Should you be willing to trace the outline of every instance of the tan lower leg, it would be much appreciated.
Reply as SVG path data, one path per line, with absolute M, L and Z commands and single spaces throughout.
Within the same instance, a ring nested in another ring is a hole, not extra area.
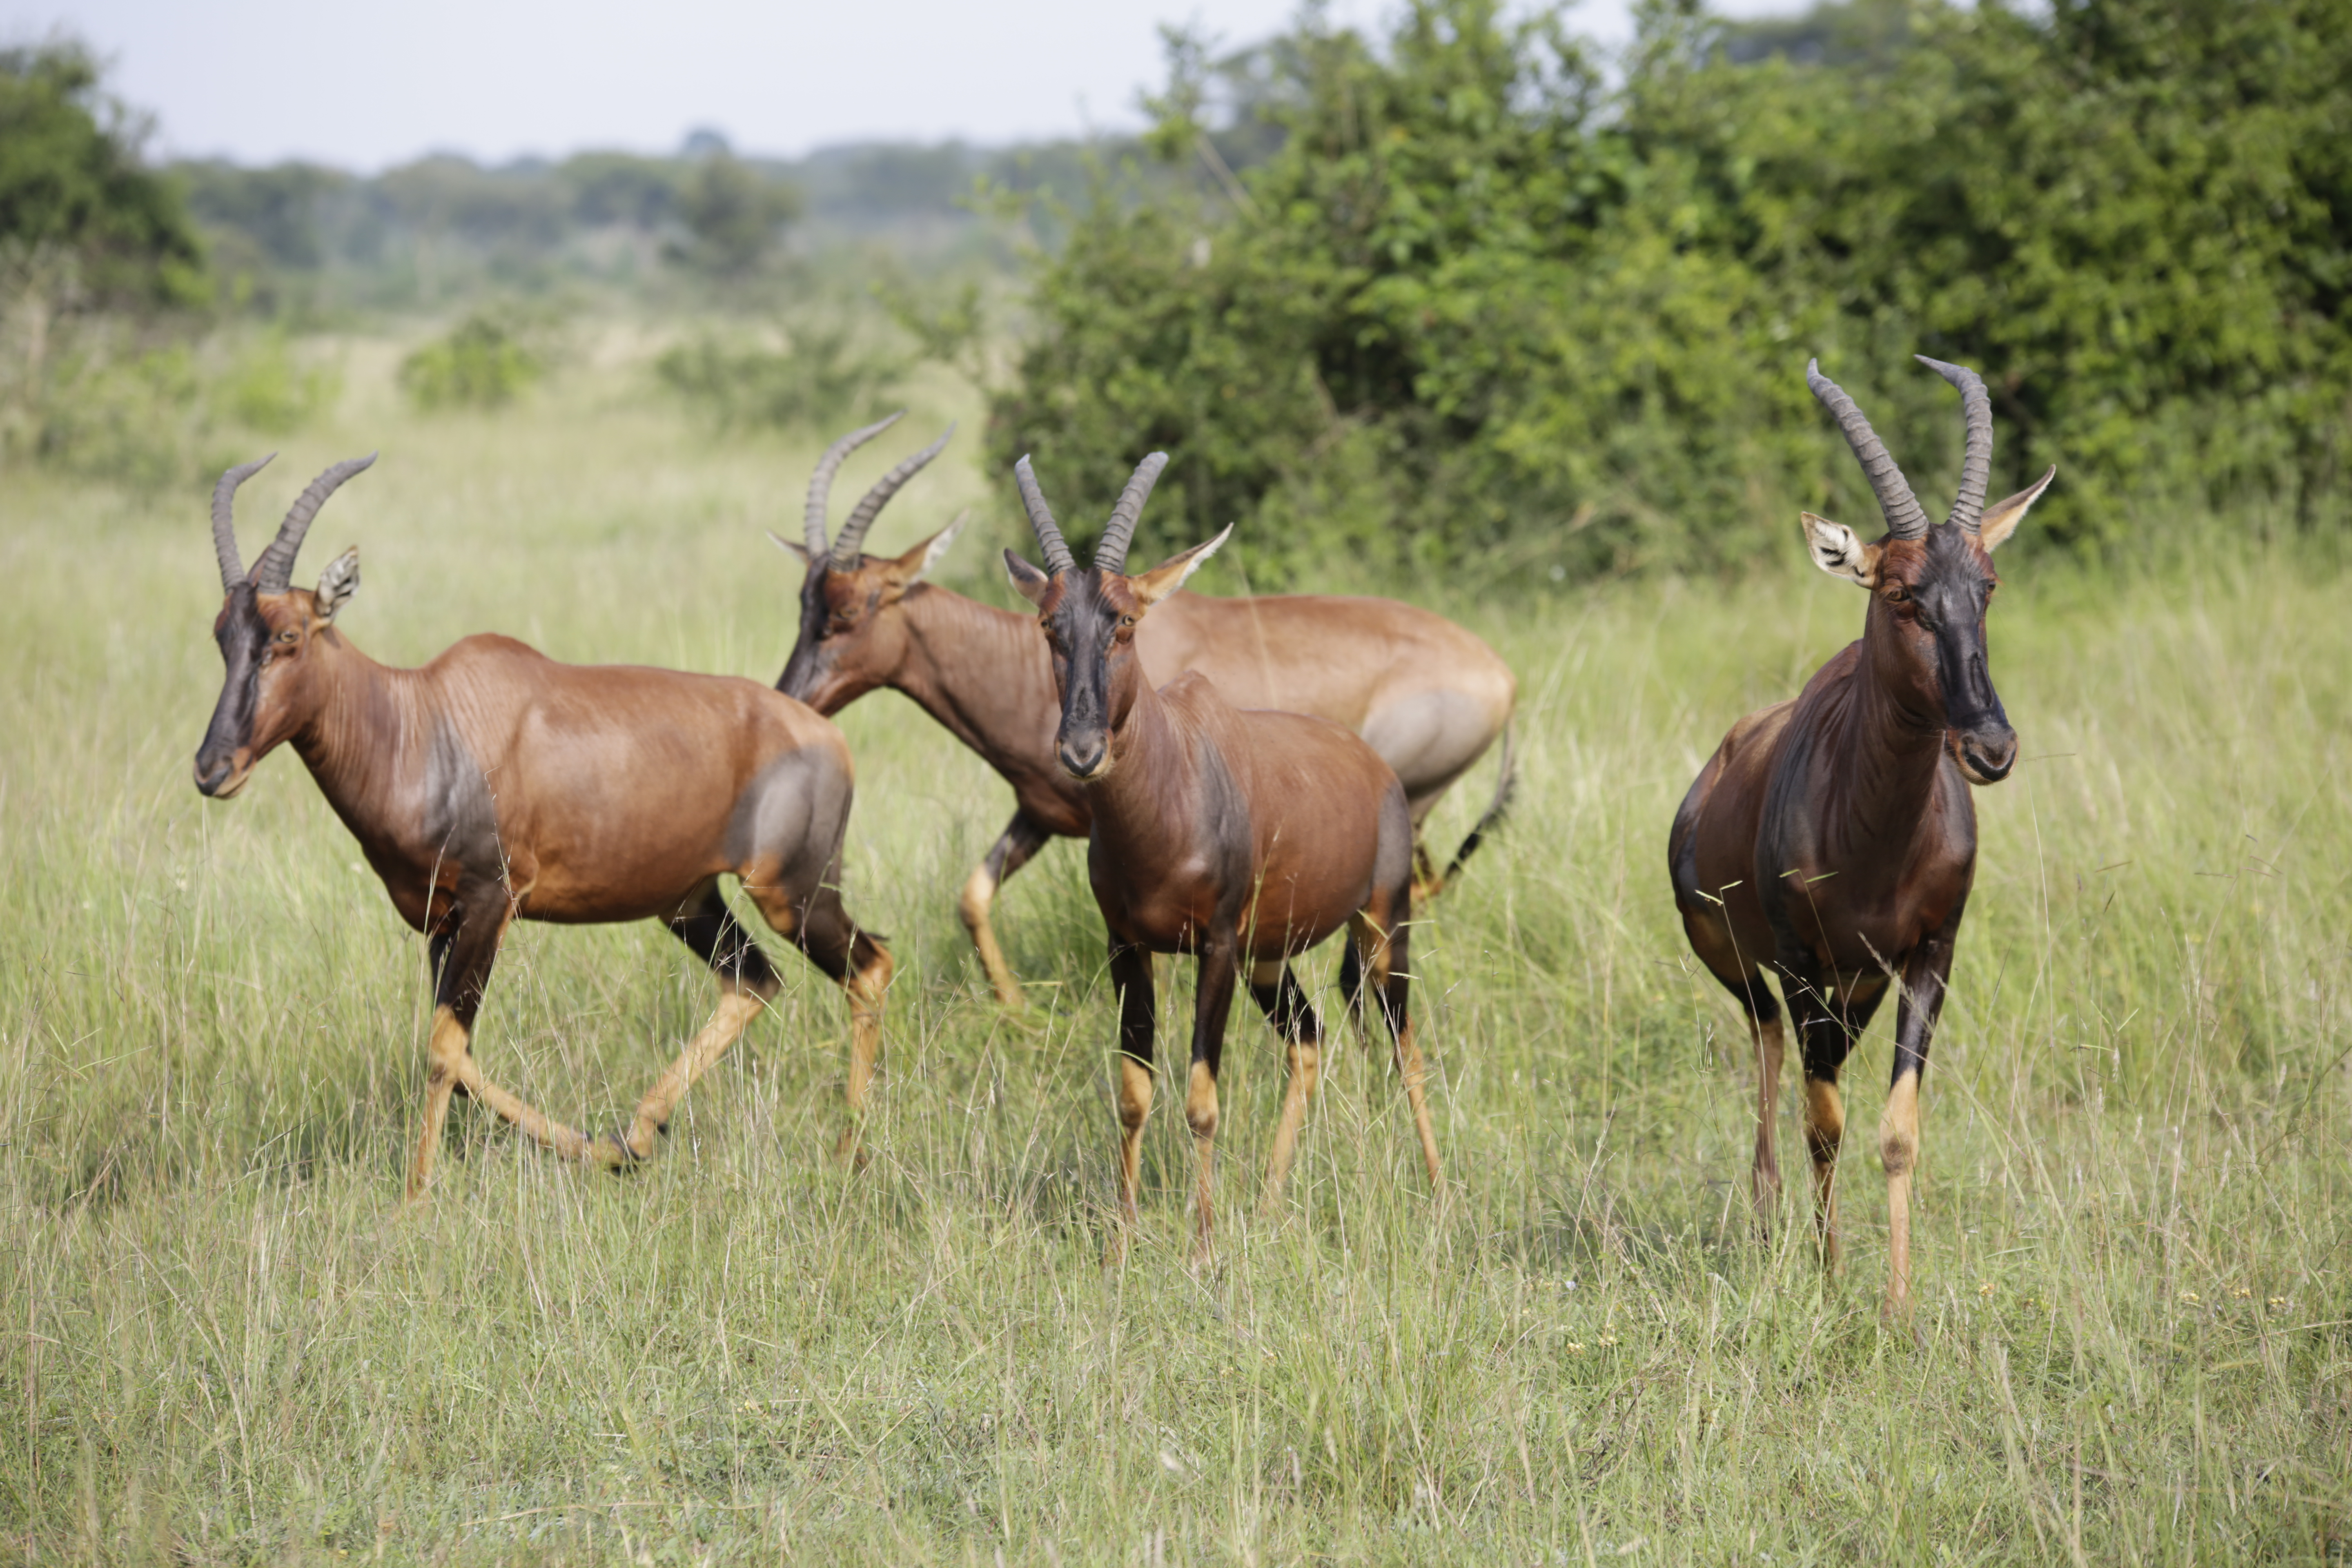
M 865 970 L 856 973 L 846 984 L 852 1008 L 851 1044 L 845 1087 L 845 1104 L 849 1120 L 836 1146 L 836 1160 L 857 1159 L 866 1100 L 879 1050 L 883 1008 L 896 964 L 887 952 L 877 951 Z
M 959 912 L 976 949 L 994 994 L 1001 1005 L 1016 1012 L 1024 1007 L 1024 994 L 1005 958 L 992 928 L 990 915 L 998 884 L 984 864 L 972 871 L 959 897 Z
M 1888 1182 L 1889 1269 L 1885 1306 L 1891 1312 L 1907 1311 L 1910 1294 L 1909 1226 L 1908 1198 L 1918 1151 L 1918 1073 L 1909 1071 L 1895 1081 L 1886 1100 L 1879 1129 L 1882 1159 Z
M 1319 1078 L 1319 1041 L 1294 1041 L 1288 1047 L 1288 1076 L 1270 1162 L 1266 1201 L 1270 1205 L 1279 1199 L 1294 1160 L 1297 1142 Z
M 1428 1178 L 1433 1190 L 1442 1186 L 1442 1173 L 1433 1124 L 1426 1103 L 1423 1083 L 1426 1069 L 1409 1021 L 1399 1030 L 1395 1042 L 1395 1060 L 1408 1097 L 1423 1152 Z
M 405 1192 L 407 1201 L 422 1199 L 428 1186 L 452 1092 L 457 1085 L 467 1047 L 467 1032 L 446 1005 L 436 1008 L 428 1041 L 428 1071 L 424 1124 L 413 1154 Z
M 1124 1055 L 1119 1059 L 1118 1110 L 1121 1126 L 1119 1198 L 1123 1217 L 1131 1222 L 1137 1215 L 1137 1197 L 1139 1182 L 1140 1138 L 1153 1100 L 1153 1082 L 1150 1068 Z
M 1844 1123 L 1842 1096 L 1834 1083 L 1809 1077 L 1806 1081 L 1806 1136 L 1813 1168 L 1817 1233 L 1825 1267 L 1834 1268 L 1840 1255 L 1835 1219 L 1834 1178 Z
M 699 1077 L 729 1049 L 745 1027 L 765 1006 L 764 999 L 752 990 L 728 986 L 711 1017 L 641 1100 L 625 1140 L 628 1152 L 639 1159 L 652 1156 L 658 1135 L 667 1128 L 680 1100 Z
M 486 1079 L 469 1054 L 462 1061 L 459 1080 L 468 1096 L 524 1134 L 566 1159 L 593 1159 L 604 1164 L 617 1164 L 622 1159 L 618 1146 L 609 1141 L 590 1139 L 583 1134 L 552 1120 L 511 1093 Z
M 1216 1081 L 1205 1062 L 1196 1061 L 1191 1067 L 1185 1109 L 1187 1123 L 1194 1136 L 1197 1164 L 1196 1241 L 1203 1254 L 1209 1248 L 1213 1228 L 1213 1184 L 1214 1140 L 1219 1120 L 1219 1105 Z
M 1752 1195 L 1759 1220 L 1769 1222 L 1782 1188 L 1777 1153 L 1777 1104 L 1785 1039 L 1782 1022 L 1777 1018 L 1769 1022 L 1749 1020 L 1757 1067 L 1757 1137 L 1752 1172 Z

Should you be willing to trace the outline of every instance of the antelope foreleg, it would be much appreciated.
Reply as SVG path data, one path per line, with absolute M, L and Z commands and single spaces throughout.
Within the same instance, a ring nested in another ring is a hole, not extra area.
M 1833 1080 L 1808 1076 L 1806 1082 L 1806 1137 L 1812 1165 L 1817 1238 L 1825 1268 L 1835 1269 L 1841 1248 L 1836 1226 L 1834 1180 L 1844 1125 L 1844 1114 L 1841 1092 Z
M 436 1006 L 427 1047 L 428 1066 L 424 1121 L 414 1152 L 405 1189 L 405 1198 L 414 1203 L 426 1193 L 445 1124 L 450 1098 L 461 1077 L 468 1046 L 467 1032 L 448 1005 Z
M 1879 1129 L 1881 1155 L 1888 1184 L 1889 1268 L 1885 1303 L 1889 1315 L 1898 1315 L 1908 1309 L 1911 1275 L 1909 1254 L 1909 1196 L 1919 1142 L 1918 1073 L 1906 1072 L 1894 1081 L 1885 1104 Z

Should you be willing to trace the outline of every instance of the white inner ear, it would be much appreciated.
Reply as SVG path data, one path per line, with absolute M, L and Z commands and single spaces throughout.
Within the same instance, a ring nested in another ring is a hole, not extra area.
M 1873 585 L 1874 572 L 1865 548 L 1849 527 L 1805 511 L 1801 515 L 1809 548 L 1815 563 L 1826 573 L 1865 587 Z
M 1008 549 L 1003 552 L 1008 581 L 1015 592 L 1034 605 L 1041 601 L 1052 583 L 1051 577 Z
M 1139 585 L 1146 585 L 1144 602 L 1148 605 L 1156 603 L 1176 593 L 1202 564 L 1218 551 L 1232 532 L 1234 524 L 1229 523 L 1220 533 L 1211 540 L 1176 557 L 1137 580 Z M 1181 563 L 1181 570 L 1162 587 L 1158 581 L 1159 574 Z
M 2029 510 L 2054 479 L 2056 469 L 2054 465 L 2033 485 L 1997 503 L 1986 511 L 1980 526 L 1980 540 L 1987 552 L 1994 551 L 2011 535 Z
M 803 544 L 785 539 L 768 530 L 766 535 L 770 541 L 792 556 L 805 568 L 809 559 L 808 550 Z
M 314 595 L 314 611 L 321 620 L 330 621 L 356 591 L 360 576 L 358 547 L 352 546 L 338 556 L 323 570 Z
M 968 508 L 957 516 L 950 524 L 932 539 L 919 565 L 907 580 L 908 584 L 921 580 L 945 554 L 969 520 L 971 514 Z

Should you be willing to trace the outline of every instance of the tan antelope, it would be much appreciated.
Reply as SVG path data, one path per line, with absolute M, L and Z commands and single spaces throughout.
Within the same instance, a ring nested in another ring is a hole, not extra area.
M 947 436 L 890 471 L 862 499 L 830 544 L 825 538 L 830 485 L 842 459 L 898 416 L 845 436 L 821 459 L 809 487 L 804 544 L 775 540 L 805 564 L 798 638 L 777 686 L 828 716 L 879 686 L 902 691 L 984 760 L 1014 789 L 1016 813 L 962 889 L 958 908 L 1000 1002 L 1017 1008 L 1022 993 L 990 924 L 996 891 L 1052 837 L 1089 836 L 1087 795 L 1055 762 L 1059 705 L 1045 648 L 1025 616 L 985 605 L 921 581 L 956 539 L 962 518 L 895 558 L 863 554 L 865 533 L 891 496 L 943 447 Z M 1191 669 L 1207 676 L 1232 706 L 1317 714 L 1359 732 L 1402 779 L 1416 832 L 1433 806 L 1500 736 L 1504 746 L 1493 799 L 1441 874 L 1420 854 L 1423 897 L 1444 886 L 1506 814 L 1513 782 L 1509 724 L 1517 693 L 1514 674 L 1479 637 L 1431 612 L 1381 598 L 1290 595 L 1224 601 L 1189 594 L 1162 605 L 1135 639 L 1147 683 L 1159 686 Z
M 1408 937 L 1413 870 L 1412 818 L 1397 775 L 1364 740 L 1327 718 L 1236 709 L 1202 672 L 1190 671 L 1155 690 L 1138 651 L 1139 627 L 1223 542 L 1231 529 L 1139 575 L 1124 575 L 1125 551 L 1166 455 L 1151 454 L 1135 472 L 1111 515 L 1089 569 L 1078 569 L 1024 457 L 1015 474 L 1047 567 L 1042 572 L 1008 549 L 1006 565 L 1013 588 L 1037 607 L 1058 700 L 1055 758 L 1083 790 L 1090 812 L 1089 880 L 1108 930 L 1110 972 L 1120 1006 L 1121 1220 L 1134 1221 L 1142 1129 L 1153 1098 L 1155 1016 L 1152 952 L 1192 952 L 1199 963 L 1185 1114 L 1197 1146 L 1197 1243 L 1204 1253 L 1213 1240 L 1213 1153 L 1219 1116 L 1217 1078 L 1236 981 L 1246 969 L 1252 997 L 1287 1042 L 1288 1079 L 1269 1164 L 1268 1199 L 1281 1192 L 1319 1070 L 1321 1023 L 1287 962 L 1346 924 L 1353 938 L 1343 965 L 1342 989 L 1360 1027 L 1363 988 L 1379 999 L 1433 1186 L 1441 1170 L 1408 1010 Z
M 682 1096 L 780 989 L 779 975 L 722 899 L 719 878 L 733 873 L 766 922 L 849 993 L 853 1022 L 843 1154 L 853 1152 L 893 961 L 845 910 L 838 891 L 840 848 L 853 798 L 851 761 L 837 728 L 795 701 L 753 681 L 643 668 L 566 666 L 504 636 L 469 636 L 419 669 L 391 669 L 365 657 L 333 624 L 359 584 L 356 547 L 330 562 L 314 591 L 289 587 L 295 557 L 321 503 L 373 457 L 334 465 L 300 495 L 249 574 L 240 568 L 231 514 L 236 489 L 268 458 L 228 470 L 215 489 L 211 521 L 226 598 L 214 630 L 226 664 L 225 687 L 194 764 L 196 785 L 207 797 L 232 797 L 273 747 L 291 743 L 411 926 L 427 935 L 436 1008 L 429 1038 L 425 1113 L 406 1183 L 412 1199 L 426 1190 L 451 1094 L 461 1090 L 561 1155 L 617 1166 L 650 1155 Z M 574 924 L 659 919 L 715 971 L 723 993 L 717 1011 L 614 1137 L 592 1139 L 551 1119 L 484 1077 L 470 1050 L 473 1023 L 504 931 L 516 918 Z
M 1784 1039 L 1779 1010 L 1759 965 L 1776 974 L 1799 1031 L 1819 1234 L 1826 1263 L 1837 1259 L 1833 1176 L 1845 1119 L 1836 1079 L 1844 1058 L 1893 982 L 1898 1006 L 1891 1085 L 1878 1132 L 1890 1203 L 1889 1312 L 1907 1309 L 1910 1281 L 1908 1193 L 1919 1149 L 1919 1091 L 1973 875 L 1978 838 L 1970 786 L 1998 784 L 2013 767 L 2018 743 L 1989 675 L 1984 616 L 1997 584 L 1990 553 L 2010 536 L 2056 471 L 1988 510 L 1983 505 L 1993 443 L 1990 400 L 1973 371 L 1922 358 L 1962 393 L 1967 443 L 1957 500 L 1945 523 L 1933 526 L 1865 417 L 1843 392 L 1809 363 L 1808 384 L 1841 426 L 1885 513 L 1888 534 L 1865 545 L 1846 527 L 1806 512 L 1801 522 L 1817 565 L 1870 593 L 1863 637 L 1825 663 L 1797 697 L 1741 719 L 1699 773 L 1674 821 L 1668 855 L 1676 900 L 1692 948 L 1747 1014 L 1759 1068 L 1753 1188 L 1759 1216 L 1768 1216 L 1780 1186 L 1773 1130 Z

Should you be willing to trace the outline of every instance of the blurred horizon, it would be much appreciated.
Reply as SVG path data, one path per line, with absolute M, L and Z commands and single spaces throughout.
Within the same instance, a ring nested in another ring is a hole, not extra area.
M 105 63 L 110 91 L 153 122 L 150 155 L 162 162 L 216 160 L 248 166 L 305 162 L 366 176 L 439 154 L 495 167 L 606 151 L 667 157 L 707 132 L 750 156 L 791 160 L 857 145 L 961 143 L 981 149 L 1134 133 L 1146 124 L 1140 96 L 1165 79 L 1162 25 L 1182 26 L 1228 50 L 1260 43 L 1305 14 L 1295 0 L 1166 0 L 1109 8 L 1066 0 L 1021 0 L 981 13 L 933 0 L 887 0 L 857 7 L 755 7 L 730 0 L 685 0 L 664 10 L 657 27 L 610 0 L 564 6 L 420 0 L 388 31 L 374 13 L 271 0 L 229 0 L 199 8 L 149 0 L 0 0 L 0 47 L 77 37 Z M 1569 16 L 1575 29 L 1606 47 L 1632 37 L 1633 0 L 1586 0 Z M 1379 32 L 1401 7 L 1380 0 L 1332 0 L 1318 8 L 1329 24 Z M 1792 0 L 1719 0 L 1713 10 L 1734 18 L 1789 15 L 1806 8 Z

